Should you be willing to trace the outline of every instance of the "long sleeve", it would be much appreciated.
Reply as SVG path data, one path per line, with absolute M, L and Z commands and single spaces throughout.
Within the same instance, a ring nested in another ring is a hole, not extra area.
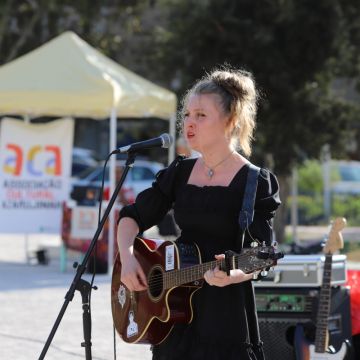
M 273 242 L 273 237 L 272 221 L 276 210 L 281 203 L 279 195 L 279 186 L 276 177 L 268 169 L 261 169 L 258 180 L 258 186 L 254 209 L 254 218 L 252 223 L 249 227 L 245 234 L 245 246 L 249 246 L 253 239 L 256 239 L 269 245 Z
M 139 227 L 141 233 L 144 231 L 160 222 L 172 206 L 172 205 L 175 200 L 175 191 L 178 172 L 179 167 L 183 158 L 179 156 L 166 168 L 158 172 L 156 178 L 151 187 L 138 194 L 135 203 L 122 208 L 119 215 L 119 220 L 123 217 L 129 217 L 135 220 Z

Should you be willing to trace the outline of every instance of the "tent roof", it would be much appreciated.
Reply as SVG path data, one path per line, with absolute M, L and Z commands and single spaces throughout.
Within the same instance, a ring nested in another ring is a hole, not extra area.
M 63 116 L 68 115 L 80 117 L 105 118 L 110 116 L 111 109 L 115 106 L 118 117 L 140 117 L 151 116 L 169 119 L 174 114 L 176 107 L 176 97 L 173 93 L 150 82 L 130 71 L 108 58 L 92 47 L 72 32 L 66 32 L 27 54 L 11 62 L 0 67 L 0 114 L 21 114 L 33 116 Z

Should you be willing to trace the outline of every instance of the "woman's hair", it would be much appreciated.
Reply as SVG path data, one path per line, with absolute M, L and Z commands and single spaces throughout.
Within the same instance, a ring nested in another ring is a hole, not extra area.
M 251 153 L 251 145 L 255 124 L 255 120 L 257 109 L 257 103 L 258 95 L 255 86 L 255 82 L 251 73 L 242 70 L 238 70 L 222 67 L 207 74 L 190 88 L 185 95 L 182 102 L 180 117 L 183 119 L 184 110 L 191 95 L 212 94 L 218 95 L 221 107 L 225 115 L 229 118 L 227 126 L 231 131 L 231 142 L 234 147 L 240 149 L 248 157 Z

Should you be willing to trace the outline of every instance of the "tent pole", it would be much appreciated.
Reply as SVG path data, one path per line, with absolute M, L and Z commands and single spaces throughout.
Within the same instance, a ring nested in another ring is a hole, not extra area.
M 108 245 L 108 273 L 111 277 L 113 266 L 114 255 L 115 233 L 115 213 L 113 210 L 109 215 Z M 110 120 L 110 132 L 109 147 L 110 145 L 109 153 L 116 148 L 117 128 L 117 114 L 116 107 L 113 107 L 111 111 Z M 116 178 L 115 180 L 116 168 L 116 157 L 112 156 L 110 159 L 110 174 L 109 178 L 110 182 L 110 189 L 109 195 L 113 194 L 115 189 L 115 184 Z M 115 202 L 114 210 L 117 207 Z
M 29 233 L 25 233 L 24 235 L 25 239 L 24 243 L 25 247 L 25 254 L 26 264 L 28 264 L 30 263 L 29 250 Z M 29 124 L 31 123 L 31 119 L 29 114 L 25 114 L 23 117 L 24 121 L 25 124 Z
M 168 164 L 169 164 L 174 160 L 176 155 L 175 152 L 176 134 L 176 113 L 175 113 L 170 117 L 169 122 L 169 132 L 170 134 L 173 138 L 174 142 L 170 147 L 168 153 Z

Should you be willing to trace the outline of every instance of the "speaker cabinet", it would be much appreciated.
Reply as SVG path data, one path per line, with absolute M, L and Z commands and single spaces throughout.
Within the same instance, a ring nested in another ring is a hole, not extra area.
M 315 326 L 317 313 L 320 288 L 269 288 L 255 287 L 256 300 L 261 338 L 264 343 L 264 349 L 266 360 L 276 360 L 280 359 L 295 360 L 295 350 L 294 337 L 297 324 L 302 324 L 306 330 L 305 335 L 312 342 L 315 336 Z M 333 287 L 331 294 L 331 306 L 328 326 L 329 332 L 329 343 L 338 351 L 345 340 L 351 341 L 351 328 L 350 301 L 349 290 L 344 287 Z M 345 359 L 352 360 L 353 358 L 350 353 Z

